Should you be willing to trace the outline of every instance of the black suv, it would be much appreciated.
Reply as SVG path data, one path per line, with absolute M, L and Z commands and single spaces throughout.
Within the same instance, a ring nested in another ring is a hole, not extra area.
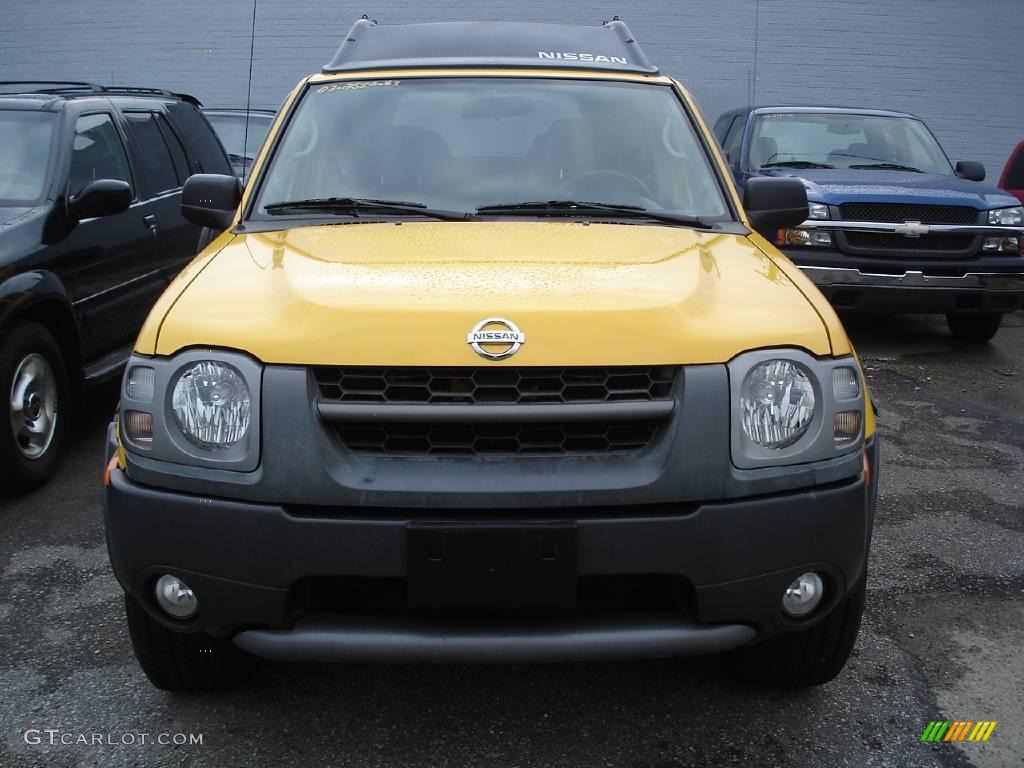
M 89 82 L 0 82 L 0 395 L 7 411 L 7 426 L 0 420 L 0 490 L 24 490 L 42 483 L 53 473 L 72 404 L 82 384 L 118 375 L 151 305 L 197 250 L 201 228 L 183 219 L 180 203 L 182 183 L 193 173 L 231 174 L 231 166 L 222 146 L 193 97 L 155 89 L 98 86 Z

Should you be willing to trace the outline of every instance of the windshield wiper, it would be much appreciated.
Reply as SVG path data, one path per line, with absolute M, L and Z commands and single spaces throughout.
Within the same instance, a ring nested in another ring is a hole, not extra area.
M 790 160 L 786 161 L 775 161 L 762 164 L 759 168 L 771 168 L 775 167 L 803 169 L 835 169 L 834 165 L 806 160 Z
M 464 221 L 474 219 L 469 212 L 448 211 L 428 208 L 424 203 L 378 199 L 342 197 L 329 198 L 313 198 L 290 201 L 283 201 L 266 204 L 263 209 L 271 215 L 308 211 L 358 216 L 362 213 L 378 212 L 389 213 L 404 213 L 450 221 Z
M 852 164 L 847 167 L 854 169 L 871 169 L 898 170 L 920 173 L 924 173 L 921 169 L 896 163 L 884 162 L 870 164 Z
M 476 214 L 514 214 L 568 216 L 604 213 L 621 217 L 636 218 L 646 218 L 667 223 L 680 224 L 702 229 L 711 229 L 714 225 L 705 221 L 700 217 L 682 214 L 654 211 L 634 205 L 567 200 L 553 200 L 549 201 L 534 201 L 489 205 L 478 208 Z

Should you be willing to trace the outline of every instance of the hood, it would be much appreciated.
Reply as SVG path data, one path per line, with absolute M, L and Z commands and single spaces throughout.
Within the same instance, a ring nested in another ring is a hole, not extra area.
M 379 365 L 479 365 L 482 359 L 467 345 L 467 335 L 482 319 L 499 316 L 516 324 L 527 339 L 516 356 L 488 365 L 608 365 L 724 362 L 742 351 L 759 347 L 798 346 L 820 355 L 832 352 L 822 317 L 781 267 L 742 236 L 662 226 L 535 222 L 419 222 L 329 225 L 220 238 L 224 246 L 212 258 L 207 251 L 162 298 L 136 346 L 139 353 L 168 355 L 191 345 L 243 349 L 265 363 Z
M 18 207 L 0 206 L 0 267 L 21 258 L 39 248 L 42 241 L 47 219 L 50 209 L 44 206 L 34 207 Z
M 889 202 L 893 203 L 966 206 L 983 210 L 1018 205 L 1018 200 L 1006 192 L 988 184 L 970 181 L 954 176 L 897 171 L 844 169 L 777 169 L 764 175 L 799 177 L 805 181 L 811 201 L 832 204 L 851 202 Z

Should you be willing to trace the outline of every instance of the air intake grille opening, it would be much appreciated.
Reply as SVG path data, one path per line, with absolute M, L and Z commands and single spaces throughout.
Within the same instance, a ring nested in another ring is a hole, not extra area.
M 882 203 L 847 203 L 839 206 L 841 218 L 848 221 L 863 221 L 901 223 L 908 221 L 916 221 L 926 224 L 970 225 L 978 222 L 979 211 L 970 207 L 959 206 L 913 205 Z

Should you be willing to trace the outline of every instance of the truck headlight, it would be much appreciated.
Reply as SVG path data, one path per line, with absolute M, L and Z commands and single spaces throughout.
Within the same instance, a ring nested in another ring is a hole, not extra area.
M 832 247 L 833 241 L 830 232 L 795 229 L 781 229 L 777 231 L 776 246 L 821 247 Z M 822 203 L 808 202 L 808 220 L 830 220 L 829 206 Z
M 231 365 L 211 360 L 204 360 L 193 363 L 179 374 L 174 385 L 171 403 L 174 420 L 182 434 L 196 447 L 209 450 L 220 450 L 236 445 L 248 435 L 251 418 L 251 398 L 249 390 L 240 372 Z
M 189 349 L 170 357 L 133 355 L 127 366 L 122 388 L 120 409 L 129 451 L 141 459 L 250 473 L 258 467 L 260 459 L 261 408 L 263 365 L 246 354 L 231 350 Z
M 1024 226 L 1024 207 L 1017 206 L 1015 207 L 1002 208 L 988 211 L 988 224 L 996 226 Z
M 786 360 L 777 359 L 759 363 L 746 374 L 741 391 L 740 404 L 743 431 L 750 440 L 764 448 L 775 449 L 789 447 L 807 432 L 815 412 L 815 397 L 813 387 L 807 373 L 796 364 Z
M 732 402 L 732 429 L 731 442 L 733 462 L 740 470 L 805 463 L 830 459 L 857 451 L 863 443 L 863 421 L 865 396 L 860 372 L 854 358 L 817 358 L 800 349 L 766 349 L 741 354 L 728 364 Z

